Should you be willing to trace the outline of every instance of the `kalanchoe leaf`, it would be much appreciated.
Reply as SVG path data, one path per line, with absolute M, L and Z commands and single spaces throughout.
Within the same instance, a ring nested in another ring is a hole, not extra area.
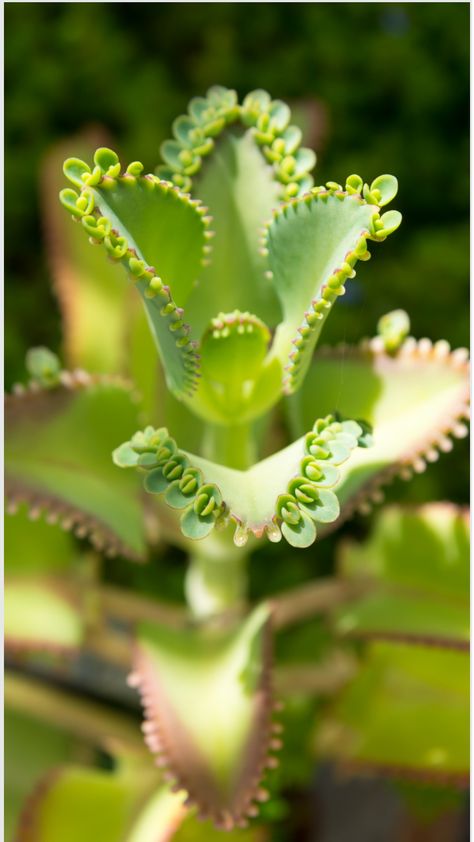
M 172 180 L 179 188 L 191 191 L 193 196 L 203 201 L 212 215 L 215 234 L 210 264 L 203 273 L 199 287 L 192 294 L 186 308 L 190 322 L 200 335 L 216 312 L 231 312 L 234 308 L 255 313 L 268 324 L 275 324 L 279 316 L 278 303 L 265 272 L 266 268 L 259 244 L 260 230 L 279 201 L 300 194 L 312 186 L 313 182 L 307 171 L 314 166 L 315 157 L 311 150 L 298 150 L 302 134 L 295 126 L 288 126 L 290 113 L 287 105 L 261 91 L 251 92 L 239 106 L 235 91 L 210 89 L 206 98 L 198 98 L 191 101 L 188 115 L 179 118 L 173 125 L 174 141 L 166 141 L 161 148 L 166 165 L 156 170 L 160 177 Z
M 339 611 L 335 619 L 336 629 L 341 633 L 361 637 L 405 640 L 457 649 L 469 649 L 469 513 L 447 503 L 432 503 L 415 509 L 387 508 L 380 514 L 370 537 L 361 544 L 347 543 L 342 547 L 339 559 L 340 572 L 345 578 L 365 580 L 371 587 L 360 600 Z
M 10 515 L 5 518 L 5 583 L 4 587 L 5 607 L 5 646 L 8 652 L 44 652 L 56 654 L 72 653 L 80 647 L 83 634 L 83 620 L 81 616 L 81 600 L 73 574 L 76 551 L 71 536 L 42 521 L 30 521 L 25 511 L 21 510 L 15 516 Z
M 70 842 L 82 842 L 86 839 L 102 840 L 102 842 L 166 842 L 185 817 L 186 811 L 182 804 L 185 793 L 174 795 L 162 786 L 150 798 L 150 785 L 159 786 L 159 776 L 146 767 L 142 769 L 137 768 L 134 775 L 75 766 L 68 765 L 57 769 L 41 780 L 25 806 L 20 821 L 17 838 L 19 842 L 61 842 L 66 839 Z M 146 811 L 151 812 L 154 820 L 153 829 L 146 820 Z
M 345 292 L 345 281 L 355 275 L 354 267 L 358 259 L 367 259 L 367 240 L 383 240 L 394 227 L 394 218 L 390 217 L 382 223 L 378 207 L 354 192 L 355 176 L 351 176 L 345 190 L 329 181 L 327 188 L 315 188 L 309 194 L 276 209 L 264 235 L 264 247 L 267 252 L 274 285 L 281 302 L 284 319 L 277 329 L 273 351 L 287 368 L 283 389 L 288 393 L 295 391 L 302 383 L 311 359 L 312 353 L 325 321 L 337 297 Z
M 354 681 L 344 690 L 319 731 L 319 752 L 336 758 L 342 767 L 354 773 L 370 771 L 400 779 L 438 783 L 450 786 L 466 787 L 469 779 L 469 658 L 467 653 L 396 643 L 376 642 L 367 646 L 361 668 Z
M 29 350 L 26 357 L 26 366 L 28 371 L 32 378 L 42 386 L 47 387 L 51 387 L 57 385 L 60 380 L 60 374 L 61 368 L 59 360 L 57 356 L 47 348 L 43 347 L 37 347 Z
M 153 359 L 155 351 L 152 337 L 146 323 L 146 315 L 139 297 L 129 283 L 121 265 L 116 261 L 104 259 L 103 249 L 90 247 L 84 231 L 94 236 L 98 226 L 91 228 L 91 223 L 72 225 L 56 197 L 64 182 L 61 163 L 73 152 L 87 159 L 92 158 L 93 152 L 104 139 L 97 130 L 89 130 L 54 145 L 45 159 L 41 181 L 41 202 L 49 266 L 62 317 L 62 332 L 65 362 L 68 368 L 80 367 L 92 372 L 112 374 L 123 373 L 132 378 L 141 394 L 144 408 L 150 416 L 156 414 L 156 391 L 163 388 L 158 377 L 159 365 L 143 365 L 143 359 Z M 76 219 L 83 218 L 83 211 L 77 208 L 78 191 L 71 191 L 68 208 Z M 69 193 L 63 190 L 63 202 Z
M 376 203 L 380 206 L 384 206 L 394 199 L 398 191 L 398 184 L 397 180 L 394 176 L 386 174 L 378 177 L 370 184 L 370 192 L 373 196 L 375 193 Z
M 51 521 L 57 520 L 63 527 L 73 529 L 79 537 L 87 537 L 98 547 L 112 554 L 119 552 L 132 558 L 142 558 L 145 551 L 143 514 L 138 495 L 138 487 L 130 477 L 119 478 L 110 461 L 110 454 L 119 426 L 124 432 L 136 422 L 137 410 L 130 387 L 118 378 L 94 376 L 79 372 L 61 372 L 61 385 L 44 390 L 34 381 L 27 387 L 18 387 L 15 393 L 6 397 L 6 431 L 5 454 L 6 496 L 8 504 L 13 507 L 23 502 L 28 504 L 34 517 L 43 512 Z
M 384 347 L 387 352 L 397 352 L 410 332 L 410 320 L 408 314 L 403 310 L 395 310 L 383 315 L 380 319 L 377 325 L 377 329 L 378 333 L 382 339 Z
M 161 148 L 162 156 L 173 173 L 172 178 L 175 184 L 181 188 L 184 177 L 195 177 L 202 165 L 202 159 L 214 151 L 214 143 L 209 142 L 237 121 L 250 129 L 252 139 L 262 151 L 264 157 L 274 165 L 274 178 L 284 186 L 280 197 L 284 199 L 294 195 L 292 179 L 287 177 L 289 172 L 294 174 L 294 181 L 298 181 L 300 174 L 305 176 L 315 166 L 315 156 L 312 150 L 301 150 L 303 155 L 298 156 L 301 133 L 297 127 L 289 125 L 291 114 L 288 105 L 280 100 L 272 100 L 269 94 L 261 89 L 250 92 L 244 99 L 242 105 L 238 104 L 236 91 L 219 86 L 214 86 L 208 90 L 206 97 L 196 97 L 189 102 L 188 115 L 179 117 L 173 123 L 174 141 L 165 141 Z M 162 167 L 157 171 L 162 176 Z
M 205 235 L 208 222 L 203 205 L 152 175 L 141 175 L 138 171 L 138 162 L 134 162 L 132 170 L 120 176 L 118 158 L 111 150 L 101 149 L 96 154 L 96 167 L 91 176 L 83 173 L 81 193 L 76 202 L 76 207 L 81 213 L 81 223 L 94 242 L 103 244 L 107 253 L 113 260 L 120 261 L 136 284 L 144 302 L 149 322 L 165 368 L 170 388 L 178 394 L 192 390 L 196 380 L 197 360 L 182 309 L 201 271 L 203 258 L 208 248 Z M 61 199 L 67 208 L 71 207 L 70 191 L 61 194 Z M 71 165 L 67 160 L 64 169 L 66 175 L 71 178 Z M 74 163 L 73 183 L 77 182 Z M 105 167 L 111 160 L 117 163 Z
M 5 617 L 4 633 L 6 650 L 16 652 L 46 652 L 55 654 L 72 653 L 78 650 L 81 644 L 84 630 L 81 615 L 81 607 L 76 595 L 62 581 L 34 580 L 27 578 L 7 578 L 4 585 Z
M 210 322 L 201 340 L 200 350 L 202 378 L 194 403 L 194 410 L 221 423 L 241 423 L 255 417 L 274 404 L 280 395 L 281 371 L 279 364 L 267 354 L 271 338 L 269 329 L 261 320 L 249 313 L 234 312 L 227 314 L 220 314 Z
M 261 797 L 258 784 L 269 761 L 267 756 L 271 745 L 271 727 L 272 709 L 269 670 L 269 609 L 261 605 L 245 620 L 229 631 L 207 631 L 203 629 L 174 630 L 143 622 L 139 628 L 131 683 L 140 689 L 146 714 L 145 739 L 151 751 L 160 754 L 159 764 L 167 767 L 176 787 L 187 791 L 189 803 L 196 804 L 202 818 L 212 818 L 218 827 L 229 830 L 254 812 L 253 802 Z
M 280 541 L 282 533 L 290 544 L 301 547 L 310 545 L 316 538 L 315 522 L 328 523 L 338 518 L 339 506 L 334 494 L 326 490 L 338 482 L 339 476 L 338 466 L 348 459 L 366 432 L 357 422 L 339 420 L 329 416 L 316 421 L 311 432 L 288 447 L 245 471 L 234 470 L 178 449 L 165 428 L 155 430 L 150 427 L 134 436 L 131 441 L 119 446 L 112 456 L 119 467 L 133 467 L 134 459 L 130 452 L 160 454 L 161 467 L 148 466 L 136 460 L 136 466 L 145 472 L 144 485 L 147 492 L 159 494 L 166 492 L 166 500 L 173 508 L 184 509 L 181 519 L 181 528 L 187 538 L 202 539 L 215 527 L 232 519 L 237 526 L 233 541 L 239 546 L 245 545 L 250 531 L 260 538 L 265 534 L 272 541 Z
M 321 349 L 308 373 L 303 389 L 292 398 L 289 404 L 294 434 L 300 434 L 316 411 L 320 415 L 336 409 L 346 416 L 366 419 L 373 426 L 373 447 L 360 449 L 341 470 L 341 476 L 336 490 L 341 506 L 341 522 L 355 511 L 366 513 L 374 503 L 384 498 L 380 488 L 397 476 L 409 479 L 413 472 L 422 472 L 428 463 L 437 459 L 440 453 L 452 449 L 450 436 L 463 437 L 468 433 L 464 421 L 469 412 L 469 375 L 468 354 L 465 348 L 450 352 L 449 344 L 441 340 L 433 345 L 428 339 L 415 340 L 408 337 L 396 353 L 385 353 L 383 338 L 377 337 L 356 347 L 342 346 L 332 349 Z

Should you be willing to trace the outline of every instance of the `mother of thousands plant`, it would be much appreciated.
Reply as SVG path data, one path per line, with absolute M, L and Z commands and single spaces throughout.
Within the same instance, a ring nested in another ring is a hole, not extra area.
M 333 694 L 345 683 L 317 732 L 318 750 L 349 765 L 450 784 L 465 782 L 465 716 L 467 529 L 465 513 L 445 503 L 413 510 L 387 509 L 364 548 L 345 547 L 337 578 L 248 606 L 247 566 L 258 541 L 287 542 L 299 553 L 355 511 L 366 511 L 383 497 L 380 487 L 399 474 L 407 478 L 452 446 L 450 436 L 464 436 L 468 396 L 466 350 L 451 351 L 447 342 L 410 338 L 408 316 L 398 309 L 379 320 L 378 335 L 357 346 L 315 349 L 325 322 L 371 245 L 381 243 L 400 226 L 401 213 L 383 208 L 397 195 L 397 179 L 383 174 L 367 184 L 357 175 L 316 187 L 310 174 L 317 158 L 302 142 L 287 105 L 256 89 L 239 104 L 235 91 L 214 86 L 173 123 L 173 138 L 162 145 L 163 164 L 149 175 L 138 161 L 123 167 L 115 151 L 98 147 L 91 165 L 72 156 L 63 168 L 71 185 L 59 197 L 77 225 L 67 230 L 54 208 L 47 207 L 57 289 L 65 317 L 67 354 L 72 364 L 89 365 L 95 373 L 63 370 L 52 353 L 40 348 L 29 353 L 30 384 L 7 398 L 7 493 L 12 511 L 22 504 L 90 540 L 96 550 L 140 559 L 159 538 L 186 550 L 189 560 L 185 584 L 187 612 L 108 588 L 94 567 L 74 564 L 72 550 L 54 544 L 70 539 L 40 521 L 32 565 L 19 562 L 28 533 L 21 511 L 11 522 L 12 562 L 7 568 L 7 652 L 66 654 L 77 660 L 86 649 L 123 666 L 133 661 L 129 684 L 139 689 L 145 714 L 144 738 L 161 771 L 149 764 L 135 737 L 134 724 L 89 711 L 87 735 L 116 758 L 114 773 L 68 765 L 47 781 L 25 809 L 18 838 L 48 842 L 92 836 L 114 842 L 196 838 L 195 814 L 238 835 L 268 795 L 260 779 L 277 765 L 282 716 L 275 713 L 274 686 L 279 696 Z M 293 623 L 302 623 L 322 612 L 329 615 L 329 691 L 315 665 L 271 666 L 272 639 Z M 13 677 L 7 695 L 14 710 L 27 711 L 26 689 Z M 286 436 L 273 410 L 284 397 Z M 336 655 L 342 657 L 343 679 L 331 673 Z M 355 636 L 366 641 L 362 650 L 344 641 Z M 270 773 L 270 789 L 278 789 L 278 771 Z M 163 368 L 157 369 L 150 333 Z M 125 273 L 137 291 L 130 298 Z M 122 375 L 135 379 L 140 395 Z

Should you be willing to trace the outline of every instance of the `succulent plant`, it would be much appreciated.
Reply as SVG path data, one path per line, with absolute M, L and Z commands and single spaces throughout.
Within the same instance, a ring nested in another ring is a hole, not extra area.
M 384 567 L 385 543 L 351 567 L 351 576 L 335 581 L 335 604 L 291 594 L 248 606 L 246 566 L 258 540 L 285 541 L 299 552 L 355 512 L 366 512 L 384 497 L 380 488 L 396 476 L 420 472 L 467 432 L 468 370 L 466 349 L 451 351 L 447 342 L 409 337 L 409 316 L 398 309 L 380 319 L 377 335 L 355 347 L 316 348 L 326 320 L 360 261 L 369 260 L 368 244 L 383 242 L 401 223 L 401 213 L 383 208 L 397 195 L 397 179 L 384 174 L 367 183 L 356 175 L 315 188 L 313 180 L 314 152 L 304 148 L 287 105 L 257 89 L 239 104 L 236 92 L 215 86 L 173 123 L 173 138 L 162 145 L 163 164 L 150 174 L 136 160 L 124 168 L 115 152 L 101 145 L 90 163 L 68 156 L 63 169 L 72 186 L 61 190 L 61 201 L 76 224 L 67 228 L 55 207 L 46 208 L 55 246 L 53 268 L 65 319 L 69 372 L 45 349 L 34 349 L 27 360 L 31 380 L 7 398 L 6 494 L 12 511 L 23 505 L 91 541 L 97 551 L 143 560 L 159 539 L 185 549 L 190 558 L 185 583 L 187 611 L 112 596 L 96 571 L 93 585 L 80 577 L 70 548 L 62 551 L 65 569 L 51 570 L 51 556 L 21 576 L 7 569 L 7 650 L 76 657 L 93 640 L 98 654 L 132 667 L 129 683 L 140 691 L 145 714 L 145 742 L 165 771 L 156 772 L 136 746 L 143 772 L 143 786 L 119 735 L 109 734 L 117 764 L 114 774 L 73 769 L 49 781 L 41 798 L 32 801 L 24 827 L 36 826 L 40 842 L 64 838 L 64 825 L 54 825 L 56 801 L 71 819 L 91 804 L 127 803 L 129 811 L 106 838 L 146 842 L 151 827 L 176 828 L 189 810 L 227 830 L 246 825 L 268 793 L 259 784 L 281 746 L 273 690 L 286 687 L 271 665 L 272 639 L 279 629 L 331 609 L 335 639 L 345 644 L 355 630 L 371 640 L 357 677 L 335 709 L 321 739 L 328 752 L 349 762 L 427 774 L 443 770 L 450 779 L 464 779 L 465 757 L 430 754 L 435 729 L 429 730 L 421 753 L 396 751 L 374 730 L 395 703 L 385 685 L 372 721 L 355 721 L 385 663 L 405 676 L 415 669 L 429 685 L 437 669 L 434 646 L 464 675 L 464 653 L 444 650 L 465 648 L 464 618 L 421 593 L 428 571 L 413 560 L 420 579 L 414 585 L 404 558 L 410 540 L 397 547 L 395 566 Z M 417 597 L 384 592 L 399 560 Z M 106 619 L 125 619 L 133 650 L 120 648 Z M 355 745 L 336 736 L 367 727 Z M 439 593 L 452 572 L 439 563 Z M 381 582 L 352 581 L 359 568 Z M 22 520 L 11 551 L 18 554 L 24 525 Z M 100 832 L 80 819 L 81 836 Z M 25 698 L 13 681 L 11 699 Z M 73 367 L 90 364 L 92 374 Z M 428 517 L 438 524 L 437 508 Z

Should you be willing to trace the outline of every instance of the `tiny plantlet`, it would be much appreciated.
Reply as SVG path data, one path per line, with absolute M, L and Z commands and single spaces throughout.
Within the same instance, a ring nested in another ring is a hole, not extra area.
M 31 379 L 7 397 L 6 482 L 14 557 L 31 530 L 46 530 L 36 566 L 6 568 L 6 647 L 15 655 L 78 660 L 89 650 L 120 667 L 143 706 L 145 750 L 135 720 L 90 728 L 95 744 L 115 758 L 114 771 L 66 764 L 26 803 L 18 839 L 48 842 L 98 835 L 94 815 L 111 815 L 105 839 L 115 842 L 210 839 L 223 830 L 250 842 L 265 816 L 263 801 L 278 796 L 286 752 L 279 703 L 297 694 L 314 700 L 323 684 L 333 703 L 317 724 L 317 752 L 355 771 L 368 769 L 436 785 L 463 786 L 466 777 L 464 684 L 467 666 L 467 522 L 465 512 L 444 502 L 414 509 L 387 507 L 363 545 L 344 545 L 327 602 L 323 584 L 275 595 L 270 581 L 266 600 L 251 605 L 248 593 L 249 564 L 266 563 L 252 553 L 272 542 L 291 559 L 299 552 L 311 553 L 317 575 L 319 542 L 353 513 L 368 513 L 392 478 L 420 473 L 465 434 L 469 394 L 467 352 L 443 341 L 411 338 L 409 316 L 401 309 L 381 316 L 375 335 L 356 346 L 320 347 L 323 328 L 357 272 L 364 285 L 364 264 L 401 225 L 401 213 L 387 208 L 397 194 L 397 178 L 386 174 L 314 186 L 315 153 L 304 146 L 287 104 L 258 89 L 239 102 L 236 92 L 217 86 L 190 101 L 188 111 L 173 122 L 173 138 L 161 145 L 162 162 L 149 174 L 138 160 L 125 166 L 114 151 L 100 146 L 90 161 L 68 156 L 63 168 L 70 185 L 60 191 L 61 208 L 49 209 L 47 219 L 63 252 L 52 270 L 65 321 L 65 351 L 70 371 L 47 348 L 33 349 L 26 360 Z M 159 543 L 181 548 L 188 555 L 182 589 L 187 605 L 169 606 L 124 589 L 120 598 L 107 586 L 96 559 L 114 554 L 153 564 Z M 331 641 L 319 662 L 294 659 L 295 672 L 271 656 L 280 635 L 323 614 Z M 60 524 L 93 547 L 81 550 L 53 524 Z M 397 742 L 391 723 L 405 720 L 408 738 Z M 449 715 L 461 723 L 452 740 L 444 724 Z M 21 686 L 12 679 L 11 698 L 25 704 Z M 333 665 L 339 656 L 345 663 L 343 679 Z M 390 674 L 397 677 L 400 696 L 390 690 Z M 416 718 L 407 704 L 412 690 L 416 697 Z M 39 521 L 26 527 L 24 507 Z

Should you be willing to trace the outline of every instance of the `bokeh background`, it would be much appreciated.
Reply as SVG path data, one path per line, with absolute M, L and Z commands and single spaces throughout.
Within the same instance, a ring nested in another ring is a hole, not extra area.
M 402 228 L 359 270 L 325 329 L 325 342 L 354 341 L 374 333 L 379 316 L 399 306 L 409 312 L 414 336 L 446 339 L 455 347 L 469 343 L 469 152 L 469 5 L 465 3 L 305 3 L 174 3 L 14 3 L 5 5 L 5 140 L 5 377 L 7 387 L 24 377 L 24 357 L 29 346 L 43 344 L 57 351 L 62 347 L 58 305 L 52 291 L 41 216 L 40 180 L 43 162 L 52 145 L 88 126 L 104 126 L 123 160 L 141 160 L 150 172 L 158 164 L 160 143 L 169 136 L 172 119 L 185 111 L 189 99 L 216 83 L 237 89 L 239 97 L 260 86 L 292 105 L 294 121 L 304 128 L 304 144 L 317 150 L 316 183 L 343 182 L 349 173 L 359 173 L 367 182 L 387 171 L 400 179 L 396 207 L 403 212 Z M 444 499 L 468 503 L 468 447 L 459 441 L 453 451 L 407 485 L 397 481 L 388 492 L 388 500 L 421 501 Z M 252 566 L 251 593 L 256 599 L 268 591 L 268 564 L 272 571 L 272 591 L 298 584 L 315 575 L 314 552 L 294 553 L 273 546 L 259 551 L 260 562 Z M 108 570 L 109 580 L 149 593 L 181 599 L 184 562 L 174 550 L 155 562 L 167 575 L 157 577 L 157 566 L 138 569 L 117 559 Z M 315 653 L 314 633 L 306 626 L 282 642 L 282 647 Z M 335 535 L 320 544 L 317 571 L 320 575 L 332 570 Z M 305 737 L 304 715 L 287 762 L 299 765 L 299 741 Z M 355 822 L 339 838 L 369 842 L 369 836 L 357 836 Z M 292 784 L 312 771 L 286 767 Z M 359 535 L 368 527 L 357 520 L 341 529 Z M 381 793 L 376 798 L 380 815 L 392 809 Z M 372 799 L 366 807 L 372 816 Z

